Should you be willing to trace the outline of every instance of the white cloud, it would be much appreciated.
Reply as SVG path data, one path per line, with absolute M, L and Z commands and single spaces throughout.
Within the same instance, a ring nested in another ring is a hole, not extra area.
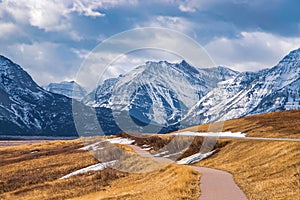
M 1 4 L 1 10 L 12 16 L 17 23 L 23 23 L 31 25 L 47 31 L 57 31 L 66 29 L 70 25 L 68 22 L 68 10 L 66 6 L 63 1 L 51 0 L 53 1 L 47 0 L 40 1 L 32 0 L 4 0 Z
M 114 7 L 125 5 L 135 5 L 137 4 L 137 0 L 75 0 L 73 3 L 71 10 L 71 11 L 76 12 L 77 12 L 82 15 L 86 16 L 95 17 L 102 17 L 106 15 L 98 10 L 103 9 L 108 9 Z
M 156 27 L 167 28 L 181 32 L 185 33 L 189 33 L 193 28 L 194 27 L 193 23 L 189 21 L 182 17 L 164 16 L 157 16 L 155 17 L 149 21 L 136 26 L 137 27 Z
M 90 2 L 84 1 L 82 1 L 76 0 L 73 4 L 71 11 L 76 12 L 77 12 L 82 15 L 87 16 L 96 17 L 100 17 L 105 16 L 105 14 L 95 10 L 100 9 L 102 5 L 101 1 L 97 3 L 98 2 L 93 1 L 89 3 Z
M 216 64 L 220 65 L 224 65 L 235 68 L 240 71 L 252 71 L 267 67 L 272 67 L 291 50 L 296 49 L 300 47 L 300 37 L 296 38 L 288 38 L 274 35 L 269 33 L 261 32 L 241 32 L 241 37 L 237 38 L 230 39 L 226 38 L 218 38 L 208 43 L 205 47 Z
M 80 63 L 74 54 L 67 51 L 66 47 L 56 43 L 46 42 L 41 43 L 23 44 L 16 44 L 8 46 L 5 54 L 15 62 L 21 65 L 33 78 L 38 84 L 45 85 L 51 82 L 59 82 L 65 80 L 74 79 L 76 72 L 79 68 L 78 63 Z
M 196 0 L 186 0 L 184 1 L 180 1 L 179 3 L 179 7 L 178 7 L 180 11 L 185 12 L 195 12 L 202 7 L 206 5 L 214 2 L 218 0 L 200 0 L 202 1 Z
M 136 0 L 119 0 L 121 1 L 113 0 L 75 0 L 77 1 L 69 0 L 7 0 L 3 0 L 0 4 L 0 16 L 6 13 L 13 17 L 17 23 L 29 24 L 33 26 L 37 27 L 46 31 L 58 31 L 67 30 L 71 28 L 71 13 L 75 12 L 85 16 L 94 17 L 101 17 L 105 15 L 98 10 L 106 9 L 119 6 L 128 5 L 132 5 L 136 4 Z
M 184 59 L 191 64 L 197 67 L 209 67 L 214 65 L 212 61 L 203 48 L 193 40 L 184 34 L 167 29 L 157 28 L 140 28 L 121 33 L 103 41 L 100 45 L 93 50 L 92 54 L 90 54 L 86 51 L 73 50 L 80 58 L 86 58 L 78 74 L 76 81 L 88 88 L 92 88 L 96 86 L 102 73 L 107 79 L 110 75 L 118 76 L 122 71 L 126 72 L 137 66 L 145 63 L 145 61 L 152 60 L 157 61 L 166 60 L 172 62 L 176 62 Z M 114 67 L 107 72 L 106 71 L 107 66 L 111 66 Z

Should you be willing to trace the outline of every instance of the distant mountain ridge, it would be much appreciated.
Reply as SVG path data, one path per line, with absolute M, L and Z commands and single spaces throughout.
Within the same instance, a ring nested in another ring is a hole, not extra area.
M 45 89 L 50 92 L 63 95 L 69 97 L 69 98 L 73 98 L 80 101 L 81 100 L 87 95 L 87 91 L 74 81 L 62 81 L 64 82 L 56 83 L 51 83 L 46 86 Z
M 300 48 L 291 52 L 286 56 L 274 67 L 256 72 L 238 72 L 225 67 L 205 68 L 199 69 L 190 65 L 185 61 L 178 63 L 170 63 L 166 61 L 154 62 L 150 61 L 119 77 L 108 79 L 88 94 L 75 82 L 64 82 L 57 84 L 50 84 L 47 91 L 37 85 L 27 73 L 18 65 L 0 55 L 0 135 L 38 135 L 51 136 L 55 135 L 64 136 L 77 135 L 73 118 L 71 97 L 82 101 L 76 103 L 83 111 L 77 114 L 86 119 L 93 114 L 89 111 L 94 110 L 98 121 L 104 134 L 115 134 L 121 131 L 157 132 L 164 133 L 193 125 L 229 119 L 281 110 L 300 109 Z M 98 130 L 83 119 L 85 129 Z M 85 115 L 84 110 L 90 112 Z M 77 88 L 73 93 L 72 88 Z

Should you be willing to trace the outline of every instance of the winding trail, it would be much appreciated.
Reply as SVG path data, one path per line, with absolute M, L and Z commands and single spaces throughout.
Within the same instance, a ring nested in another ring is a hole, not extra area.
M 234 181 L 232 174 L 227 172 L 210 168 L 200 167 L 190 165 L 193 169 L 201 173 L 200 186 L 201 194 L 198 200 L 247 200 L 247 197 Z M 153 155 L 139 147 L 134 145 L 127 145 L 130 147 L 138 154 L 143 157 L 150 158 L 156 161 L 163 162 L 173 163 L 175 162 L 167 158 L 161 157 L 154 157 Z
M 247 197 L 234 181 L 232 174 L 231 174 L 227 172 L 210 168 L 191 166 L 194 169 L 200 172 L 201 174 L 200 185 L 201 195 L 198 200 L 247 200 Z

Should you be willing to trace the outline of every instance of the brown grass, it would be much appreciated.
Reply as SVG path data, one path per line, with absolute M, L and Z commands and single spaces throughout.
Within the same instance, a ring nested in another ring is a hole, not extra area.
M 118 135 L 120 137 L 129 138 L 133 140 L 135 140 L 134 144 L 141 147 L 144 145 L 148 145 L 152 147 L 154 147 L 149 151 L 155 154 L 161 152 L 168 151 L 170 154 L 179 153 L 175 155 L 168 158 L 174 160 L 180 160 L 180 159 L 191 155 L 199 152 L 203 141 L 203 137 L 196 137 L 180 136 L 158 135 L 151 135 L 135 133 L 127 133 L 123 132 Z
M 300 197 L 300 142 L 251 141 L 233 139 L 231 140 L 219 140 L 229 143 L 212 157 L 197 163 L 197 165 L 215 168 L 227 171 L 232 173 L 236 181 L 247 195 L 249 199 L 261 200 L 268 199 L 289 199 L 294 200 Z M 224 130 L 233 132 L 240 131 L 245 133 L 249 136 L 262 137 L 277 137 L 300 138 L 300 111 L 286 111 L 254 116 L 231 120 L 225 122 Z M 197 130 L 202 131 L 207 130 L 207 125 L 193 127 L 189 130 Z
M 199 186 L 199 180 L 200 174 L 189 168 L 185 166 L 179 166 L 171 165 L 166 168 L 154 171 L 150 173 L 144 174 L 131 174 L 125 178 L 119 179 L 113 182 L 112 183 L 111 187 L 104 191 L 99 192 L 81 197 L 73 199 L 74 200 L 87 200 L 110 199 L 133 199 L 138 200 L 142 199 L 149 200 L 155 199 L 160 200 L 191 199 L 197 199 L 200 193 Z
M 122 132 L 118 134 L 119 137 L 128 138 L 129 138 L 136 141 L 133 143 L 138 146 L 147 145 L 153 147 L 153 150 L 156 151 L 162 148 L 168 144 L 172 139 L 173 138 L 169 136 L 165 136 L 159 135 L 161 136 L 143 134 L 137 133 L 130 133 Z
M 260 115 L 250 116 L 242 118 L 225 121 L 224 124 L 223 131 L 240 132 L 246 133 L 250 137 L 278 137 L 287 138 L 285 137 L 292 138 L 300 138 L 300 110 L 296 110 L 292 111 L 288 111 L 274 112 Z M 203 125 L 190 127 L 185 129 L 180 130 L 180 132 L 185 131 L 207 132 L 209 128 L 209 124 L 205 124 Z
M 118 196 L 127 199 L 153 199 L 152 196 L 157 196 L 158 199 L 167 199 L 164 197 L 179 199 L 195 199 L 200 193 L 198 185 L 200 174 L 184 166 L 170 166 L 163 163 L 159 163 L 147 158 L 142 158 L 136 154 L 129 148 L 123 145 L 112 145 L 106 142 L 99 145 L 106 148 L 95 152 L 92 157 L 90 152 L 77 149 L 83 146 L 81 140 L 75 140 L 73 141 L 57 141 L 38 144 L 1 148 L 0 153 L 1 162 L 0 169 L 0 199 L 12 199 L 37 200 L 44 199 L 48 200 L 73 198 L 84 196 L 88 194 L 105 194 L 105 197 L 114 198 L 117 190 L 119 191 Z M 84 174 L 73 176 L 67 179 L 59 180 L 61 177 L 74 171 L 97 163 L 101 161 L 113 160 L 111 159 L 118 159 L 119 161 L 114 169 L 110 168 L 100 171 L 89 172 Z M 105 138 L 90 138 L 84 142 L 89 144 Z

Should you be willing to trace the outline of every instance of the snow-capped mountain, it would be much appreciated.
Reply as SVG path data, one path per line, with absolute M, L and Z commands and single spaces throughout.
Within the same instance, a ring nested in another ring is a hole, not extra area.
M 62 81 L 64 82 L 56 83 L 50 83 L 45 89 L 50 92 L 63 95 L 68 97 L 73 98 L 80 101 L 81 100 L 87 95 L 87 94 L 86 90 L 79 85 L 79 84 L 74 81 Z
M 132 129 L 130 122 L 132 120 L 136 123 L 146 125 L 150 123 L 158 126 L 169 127 L 176 124 L 180 121 L 182 116 L 206 94 L 216 86 L 218 82 L 237 76 L 238 72 L 222 67 L 202 69 L 198 69 L 190 65 L 184 61 L 180 63 L 169 63 L 165 61 L 153 62 L 149 61 L 126 74 L 117 78 L 107 80 L 94 91 L 94 106 L 98 112 L 99 117 L 103 117 L 103 110 L 110 114 L 109 115 L 115 119 L 117 124 L 123 129 L 135 131 L 151 132 L 151 129 L 147 129 L 140 126 L 136 129 Z
M 32 79 L 20 66 L 3 56 L 0 56 L 0 135 L 18 135 L 22 136 L 27 135 L 58 136 L 72 136 L 76 135 L 75 127 L 72 118 L 72 100 L 69 98 L 64 96 L 51 93 L 38 86 Z
M 219 83 L 217 88 L 214 89 L 202 98 L 189 112 L 184 119 L 184 124 L 194 125 L 195 124 L 206 123 L 219 120 L 225 120 L 245 116 L 271 112 L 278 110 L 300 109 L 300 48 L 291 52 L 280 61 L 277 65 L 272 68 L 262 70 L 256 73 L 252 72 L 245 72 L 230 80 Z
M 179 63 L 169 63 L 165 61 L 155 62 L 147 62 L 124 75 L 106 80 L 93 91 L 84 97 L 81 102 L 73 100 L 73 104 L 77 108 L 75 112 L 72 108 L 72 99 L 67 96 L 71 96 L 72 89 L 76 83 L 66 83 L 54 85 L 52 92 L 46 91 L 35 83 L 32 79 L 21 67 L 5 57 L 0 56 L 0 135 L 33 135 L 56 136 L 70 136 L 76 135 L 74 120 L 81 133 L 93 133 L 98 134 L 100 129 L 94 123 L 99 123 L 104 134 L 115 134 L 122 131 L 159 132 L 163 133 L 198 124 L 281 110 L 300 109 L 300 49 L 291 52 L 286 56 L 274 67 L 256 72 L 237 72 L 224 67 L 198 69 L 183 61 Z M 79 98 L 84 92 L 78 90 L 80 95 L 74 95 Z M 55 90 L 65 95 L 55 94 Z

